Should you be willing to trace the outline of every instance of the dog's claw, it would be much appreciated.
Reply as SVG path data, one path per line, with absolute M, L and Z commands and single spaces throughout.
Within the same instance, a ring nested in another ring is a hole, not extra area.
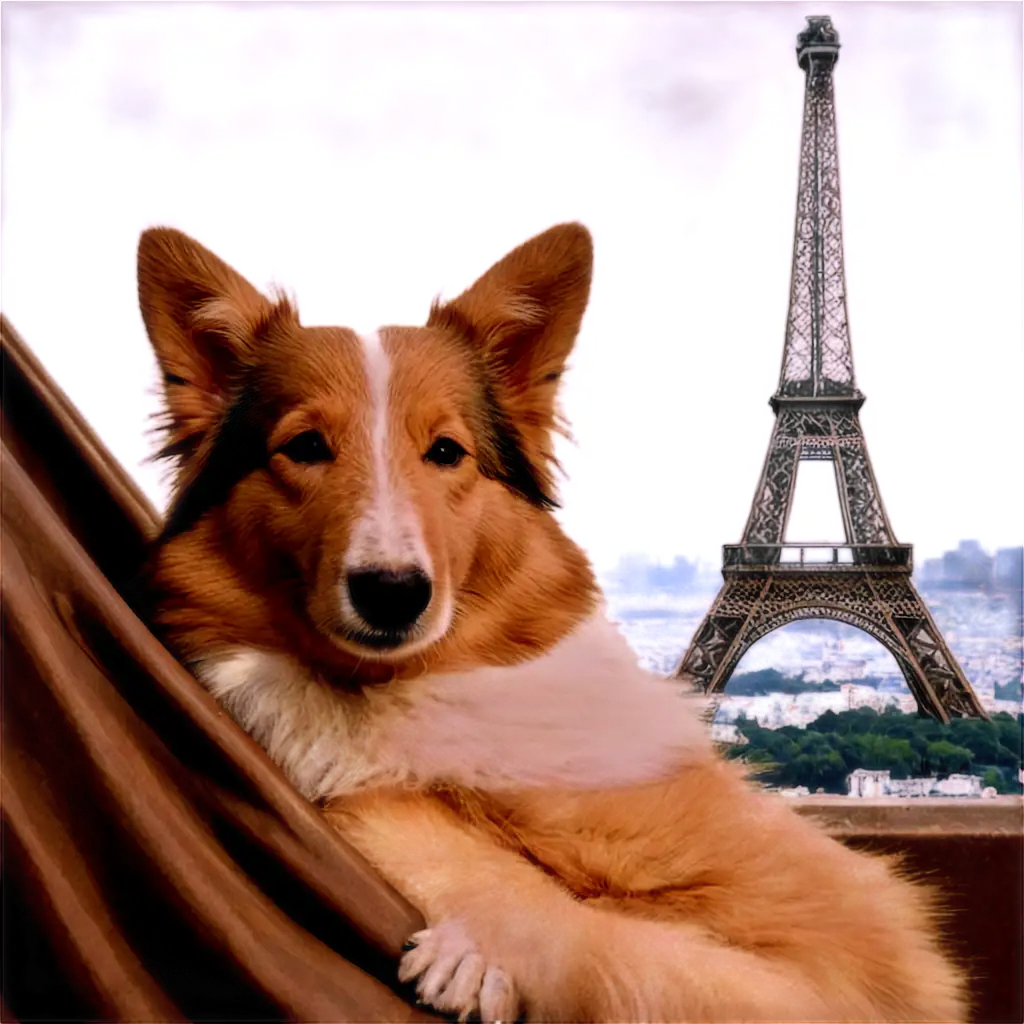
M 487 963 L 463 926 L 459 922 L 448 920 L 410 937 L 412 948 L 403 956 L 399 968 L 399 980 L 405 982 L 416 977 L 417 1005 L 428 1004 L 464 1024 L 472 1020 L 491 1021 L 515 1021 L 519 1007 L 518 995 L 510 979 L 501 968 Z

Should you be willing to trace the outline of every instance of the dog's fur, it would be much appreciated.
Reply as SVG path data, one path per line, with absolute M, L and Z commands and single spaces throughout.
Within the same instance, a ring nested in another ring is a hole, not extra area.
M 604 621 L 590 565 L 552 516 L 557 383 L 579 328 L 589 293 L 592 253 L 587 230 L 571 223 L 553 228 L 510 253 L 455 301 L 434 304 L 425 327 L 387 327 L 361 336 L 345 328 L 304 328 L 287 298 L 267 299 L 219 259 L 179 232 L 162 228 L 144 232 L 139 249 L 140 307 L 165 378 L 165 454 L 176 466 L 174 497 L 152 564 L 153 623 L 170 645 L 335 826 L 424 914 L 427 924 L 399 967 L 427 1002 L 444 1011 L 493 1019 L 741 1021 L 956 1021 L 966 1014 L 961 974 L 940 954 L 930 896 L 887 863 L 836 844 L 713 753 L 695 703 L 669 682 L 641 671 L 618 632 Z M 429 581 L 429 600 L 409 620 L 380 627 L 355 595 L 357 573 L 393 588 L 396 579 Z

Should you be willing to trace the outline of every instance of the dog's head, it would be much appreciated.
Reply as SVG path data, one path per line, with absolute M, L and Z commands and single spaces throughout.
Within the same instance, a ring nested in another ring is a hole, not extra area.
M 581 225 L 554 226 L 510 253 L 454 301 L 434 305 L 424 327 L 383 327 L 363 335 L 346 328 L 305 327 L 287 298 L 268 299 L 217 257 L 177 230 L 158 228 L 144 232 L 139 245 L 139 292 L 143 318 L 163 373 L 166 435 L 161 454 L 176 462 L 174 489 L 164 540 L 188 533 L 215 516 L 219 525 L 216 557 L 226 559 L 255 588 L 287 583 L 311 628 L 346 653 L 392 662 L 426 647 L 446 634 L 482 544 L 501 544 L 493 531 L 504 521 L 554 506 L 552 431 L 557 427 L 556 389 L 588 301 L 592 259 L 591 237 Z

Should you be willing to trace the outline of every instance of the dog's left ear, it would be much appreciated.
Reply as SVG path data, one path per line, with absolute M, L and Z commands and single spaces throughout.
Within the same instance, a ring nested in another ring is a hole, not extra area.
M 499 455 L 504 463 L 515 462 L 515 453 L 508 450 L 509 442 L 519 448 L 526 465 L 503 465 L 497 475 L 539 505 L 553 506 L 553 470 L 556 465 L 551 434 L 560 427 L 556 406 L 557 385 L 574 344 L 588 300 L 592 273 L 593 249 L 590 233 L 579 223 L 560 224 L 525 242 L 493 266 L 466 291 L 446 305 L 434 304 L 427 325 L 456 331 L 472 343 L 482 355 L 495 402 L 509 437 L 498 439 Z M 512 479 L 527 474 L 533 481 Z

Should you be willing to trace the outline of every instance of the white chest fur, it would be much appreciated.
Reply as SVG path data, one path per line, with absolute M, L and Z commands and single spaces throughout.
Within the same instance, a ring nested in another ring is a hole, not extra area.
M 267 751 L 308 799 L 324 799 L 365 787 L 446 782 L 493 791 L 539 786 L 604 787 L 654 780 L 686 760 L 707 754 L 708 738 L 699 718 L 700 700 L 682 695 L 677 684 L 641 670 L 624 639 L 603 616 L 595 616 L 545 655 L 519 665 L 435 675 L 351 693 L 331 686 L 288 657 L 247 648 L 225 650 L 199 664 L 198 675 L 229 712 Z

